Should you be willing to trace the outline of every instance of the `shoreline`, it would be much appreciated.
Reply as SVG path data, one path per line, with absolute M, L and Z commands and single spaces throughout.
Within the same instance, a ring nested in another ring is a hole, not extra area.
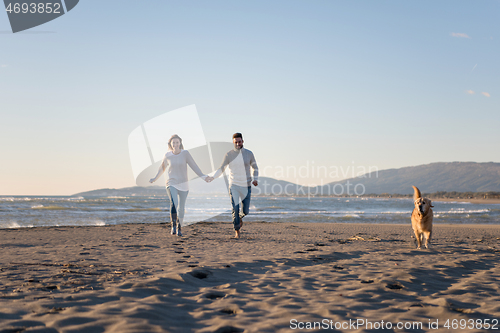
M 442 198 L 438 199 L 431 199 L 432 201 L 445 202 L 458 202 L 463 203 L 482 204 L 500 204 L 500 199 L 453 199 Z
M 95 225 L 70 225 L 48 226 L 35 226 L 4 228 L 0 228 L 0 231 L 17 230 L 41 229 L 45 228 L 47 229 L 62 228 L 99 228 L 123 226 L 134 226 L 155 225 L 169 227 L 170 223 L 162 222 L 140 223 L 129 222 L 131 223 Z M 411 220 L 408 216 L 408 223 L 404 222 L 396 223 L 385 223 L 383 222 L 379 223 L 371 222 L 373 223 L 355 222 L 302 222 L 256 221 L 245 221 L 245 223 L 254 224 L 262 223 L 269 224 L 286 224 L 290 223 L 295 224 L 315 225 L 313 224 L 324 225 L 352 225 L 353 227 L 360 226 L 411 226 Z M 461 227 L 476 227 L 481 228 L 496 227 L 500 227 L 500 224 L 490 223 L 474 223 L 476 224 L 468 223 L 462 223 L 458 224 L 448 223 L 440 223 L 435 220 L 433 223 L 434 226 Z M 183 226 L 183 228 L 189 228 L 196 225 L 211 224 L 221 224 L 232 225 L 231 221 L 223 220 L 225 221 L 202 221 Z
M 379 322 L 417 321 L 426 324 L 430 318 L 443 324 L 447 319 L 498 319 L 500 268 L 497 264 L 500 256 L 500 225 L 455 225 L 435 224 L 431 249 L 416 251 L 410 223 L 402 224 L 247 222 L 244 226 L 241 240 L 231 239 L 234 233 L 230 222 L 203 222 L 183 227 L 184 237 L 171 236 L 166 224 L 128 224 L 101 226 L 51 227 L 0 230 L 0 245 L 2 252 L 0 263 L 0 327 L 5 330 L 25 329 L 36 332 L 93 331 L 106 332 L 214 332 L 218 331 L 255 332 L 291 332 L 291 321 L 312 322 L 327 318 L 337 323 L 361 318 Z M 364 327 L 348 331 L 365 332 Z
M 395 196 L 388 197 L 388 196 L 318 196 L 309 196 L 305 195 L 301 196 L 295 195 L 286 196 L 262 195 L 252 195 L 258 198 L 269 198 L 280 197 L 287 198 L 285 197 L 296 198 L 334 198 L 345 199 L 358 198 L 381 199 L 406 199 L 411 200 L 411 197 Z M 434 198 L 431 196 L 428 197 L 433 201 L 448 202 L 466 203 L 483 204 L 500 204 L 500 198 Z M 26 197 L 41 198 L 68 198 L 70 199 L 76 197 L 73 195 L 55 195 L 51 196 L 41 195 L 0 195 L 0 198 L 22 198 Z M 162 196 L 154 196 L 168 200 L 167 194 Z M 99 198 L 102 196 L 87 196 L 87 198 Z M 218 194 L 218 196 L 227 196 L 227 194 Z M 106 196 L 101 197 L 104 198 L 111 198 Z M 424 194 L 425 197 L 429 194 Z
M 500 199 L 480 199 L 470 198 L 472 199 L 466 198 L 437 198 L 427 197 L 430 199 L 435 202 L 452 202 L 461 203 L 484 204 L 500 204 Z M 369 196 L 363 197 L 361 196 L 359 198 L 383 199 L 405 199 L 412 200 L 412 198 L 408 197 L 381 197 Z

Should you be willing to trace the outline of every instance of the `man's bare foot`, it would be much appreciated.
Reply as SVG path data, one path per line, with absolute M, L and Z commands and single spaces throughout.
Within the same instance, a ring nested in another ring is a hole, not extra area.
M 235 230 L 235 237 L 233 238 L 239 239 L 240 237 L 240 231 L 239 230 Z

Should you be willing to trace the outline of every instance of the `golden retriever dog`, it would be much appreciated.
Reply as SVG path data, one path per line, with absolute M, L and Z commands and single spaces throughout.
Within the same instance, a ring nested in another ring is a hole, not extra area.
M 412 227 L 417 241 L 417 249 L 421 249 L 422 242 L 425 235 L 425 248 L 429 248 L 428 247 L 432 234 L 432 227 L 433 217 L 432 204 L 431 199 L 423 198 L 420 191 L 417 187 L 413 186 L 414 192 L 414 209 L 411 216 Z

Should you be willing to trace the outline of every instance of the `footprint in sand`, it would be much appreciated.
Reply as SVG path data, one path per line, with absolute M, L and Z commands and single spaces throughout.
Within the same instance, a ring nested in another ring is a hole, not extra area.
M 59 287 L 55 285 L 48 285 L 50 286 L 45 286 L 41 288 L 42 290 L 49 291 L 55 290 L 59 289 Z
M 410 307 L 423 307 L 425 306 L 421 303 L 413 303 L 415 304 L 411 304 Z
M 208 276 L 212 274 L 210 271 L 206 270 L 194 270 L 188 273 L 189 274 L 194 277 L 200 279 L 204 279 L 208 277 Z
M 213 291 L 204 295 L 205 298 L 212 299 L 216 299 L 223 298 L 227 295 L 221 292 Z
M 241 333 L 245 330 L 237 327 L 231 326 L 224 326 L 219 328 L 216 330 L 212 332 L 215 333 Z

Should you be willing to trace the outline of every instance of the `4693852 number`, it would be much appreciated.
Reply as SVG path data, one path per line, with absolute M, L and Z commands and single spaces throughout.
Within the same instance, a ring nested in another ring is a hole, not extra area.
M 469 320 L 463 319 L 452 319 L 454 320 L 447 319 L 443 327 L 454 330 L 461 329 L 475 329 L 494 330 L 498 330 L 500 329 L 498 325 L 499 321 L 498 319 L 467 319 Z
M 14 4 L 10 3 L 6 8 L 6 10 L 9 14 L 14 13 L 16 14 L 21 13 L 25 14 L 27 13 L 34 14 L 38 13 L 40 14 L 44 13 L 51 14 L 61 14 L 61 3 L 14 3 Z

